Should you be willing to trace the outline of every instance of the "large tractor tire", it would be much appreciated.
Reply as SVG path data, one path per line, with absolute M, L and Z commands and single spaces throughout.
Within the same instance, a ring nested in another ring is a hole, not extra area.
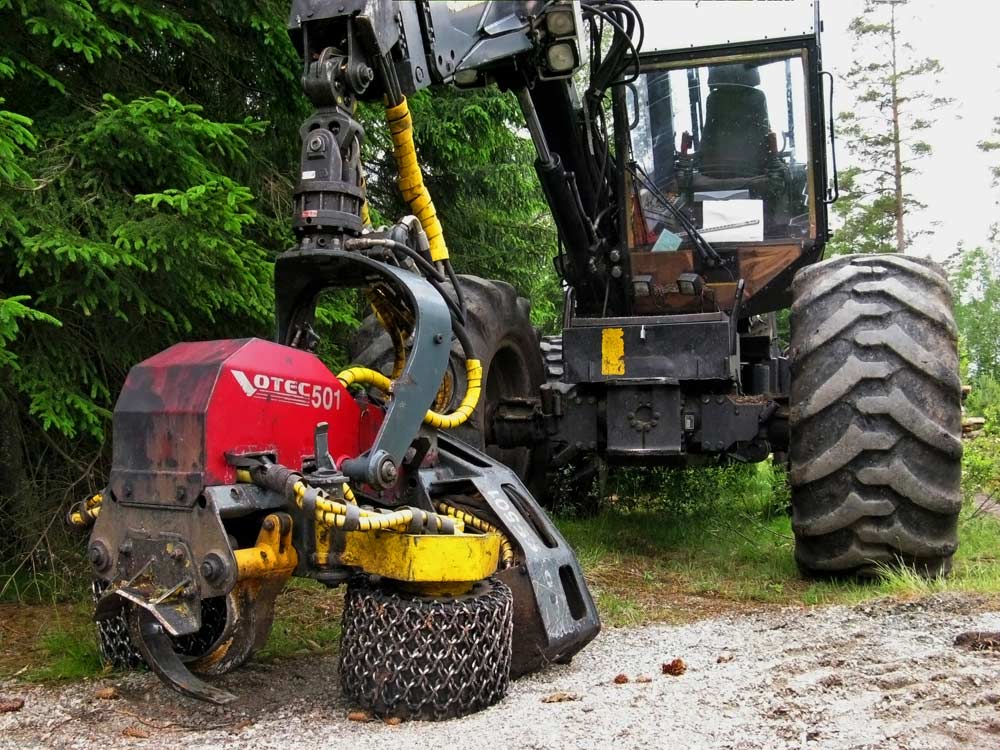
M 501 281 L 488 281 L 475 276 L 461 275 L 459 279 L 467 305 L 466 329 L 476 354 L 483 366 L 483 388 L 479 404 L 468 422 L 449 432 L 514 470 L 533 493 L 542 485 L 540 478 L 544 476 L 544 455 L 541 448 L 500 448 L 492 435 L 493 414 L 502 399 L 537 397 L 545 376 L 538 336 L 530 321 L 530 302 L 517 294 L 511 285 Z M 353 363 L 374 368 L 387 375 L 391 375 L 393 363 L 393 346 L 388 335 L 373 315 L 367 317 L 351 341 L 350 352 Z M 455 343 L 445 379 L 450 398 L 448 403 L 436 405 L 437 411 L 450 411 L 458 406 L 466 390 L 466 372 L 461 348 Z
M 843 256 L 801 270 L 794 279 L 791 321 L 791 483 L 796 562 L 805 574 L 877 576 L 888 567 L 906 566 L 927 577 L 948 574 L 957 544 L 957 520 L 960 508 L 961 408 L 956 328 L 951 307 L 951 290 L 942 269 L 931 261 L 895 255 Z

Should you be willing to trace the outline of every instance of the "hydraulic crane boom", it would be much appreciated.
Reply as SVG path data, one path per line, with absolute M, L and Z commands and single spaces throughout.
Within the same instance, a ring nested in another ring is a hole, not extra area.
M 712 454 L 759 462 L 788 444 L 789 361 L 777 339 L 776 321 L 750 320 L 789 305 L 794 273 L 821 258 L 828 233 L 825 108 L 819 37 L 819 3 L 790 0 L 768 11 L 786 35 L 665 51 L 644 51 L 645 29 L 638 11 L 628 0 L 562 0 L 479 3 L 297 0 L 289 26 L 303 60 L 303 86 L 318 111 L 303 126 L 303 152 L 294 223 L 300 244 L 277 263 L 278 342 L 310 348 L 316 273 L 307 256 L 318 251 L 383 246 L 387 238 L 364 228 L 364 192 L 360 126 L 353 114 L 356 100 L 385 101 L 404 196 L 428 235 L 430 261 L 440 264 L 442 283 L 447 277 L 464 305 L 432 201 L 422 185 L 405 96 L 428 86 L 476 87 L 493 83 L 515 93 L 537 156 L 535 167 L 559 235 L 556 269 L 566 285 L 562 336 L 548 344 L 548 381 L 495 399 L 480 410 L 490 422 L 479 430 L 500 449 L 539 448 L 553 458 L 547 465 L 573 473 L 604 461 L 685 463 Z M 643 5 L 643 12 L 667 14 L 683 36 L 723 31 L 718 12 L 724 3 L 677 3 Z M 408 364 L 418 373 L 426 349 L 415 348 Z M 784 121 L 789 131 L 781 146 L 771 123 Z M 434 397 L 430 390 L 410 395 L 419 404 Z
M 360 234 L 363 181 L 359 147 L 364 133 L 352 114 L 355 100 L 383 101 L 398 113 L 405 96 L 431 85 L 482 86 L 492 82 L 516 92 L 538 155 L 537 170 L 562 242 L 559 270 L 575 292 L 578 309 L 592 313 L 627 313 L 627 258 L 615 252 L 621 232 L 614 200 L 617 175 L 606 129 L 605 95 L 633 62 L 642 36 L 642 22 L 630 3 L 604 0 L 498 2 L 474 3 L 296 0 L 289 23 L 293 40 L 303 57 L 303 87 L 318 111 L 303 127 L 304 151 L 294 224 L 302 247 L 338 247 L 346 238 Z M 582 99 L 575 92 L 573 74 L 582 66 L 584 39 L 590 39 L 590 77 Z M 606 26 L 612 41 L 605 53 L 597 42 Z M 337 142 L 338 149 L 322 150 L 317 139 Z M 336 179 L 318 177 L 325 170 Z M 315 169 L 327 153 L 328 163 Z

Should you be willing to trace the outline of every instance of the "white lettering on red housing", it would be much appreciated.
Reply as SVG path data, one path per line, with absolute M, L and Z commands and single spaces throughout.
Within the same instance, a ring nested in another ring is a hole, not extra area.
M 332 387 L 276 376 L 259 373 L 251 375 L 234 368 L 231 372 L 246 396 L 251 398 L 329 410 L 340 408 L 340 392 Z

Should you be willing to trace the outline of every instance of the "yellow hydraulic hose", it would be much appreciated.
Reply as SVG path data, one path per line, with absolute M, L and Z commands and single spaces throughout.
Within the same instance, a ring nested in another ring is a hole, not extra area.
M 503 569 L 513 565 L 515 560 L 513 547 L 508 537 L 495 526 L 478 517 L 445 503 L 438 503 L 437 508 L 440 513 L 456 519 L 465 525 L 485 533 L 496 533 L 500 538 L 500 555 Z
M 381 290 L 375 288 L 366 293 L 367 299 L 379 323 L 388 333 L 393 346 L 394 356 L 392 379 L 396 379 L 401 375 L 405 365 L 405 339 L 412 327 L 412 321 L 407 319 L 384 294 Z
M 362 191 L 365 196 L 362 201 L 360 213 L 362 221 L 363 227 L 368 228 L 372 228 L 372 223 L 370 214 L 370 210 L 366 195 L 367 192 L 366 177 L 362 169 L 361 178 L 361 185 Z
M 71 525 L 81 528 L 88 528 L 93 525 L 99 515 L 103 501 L 103 497 L 99 492 L 78 505 L 76 509 L 70 512 L 68 519 Z
M 406 98 L 404 96 L 398 104 L 386 107 L 386 116 L 393 144 L 393 153 L 399 174 L 398 184 L 404 198 L 419 222 L 426 239 L 431 260 L 435 262 L 447 261 L 449 256 L 441 224 L 429 192 L 426 188 L 417 158 L 413 135 L 413 125 Z M 473 413 L 480 398 L 482 379 L 482 367 L 479 360 L 471 358 L 466 361 L 467 385 L 465 395 L 456 410 L 448 415 L 428 409 L 423 422 L 439 429 L 450 429 L 465 423 Z M 378 318 L 392 338 L 395 353 L 392 379 L 399 378 L 405 363 L 405 354 L 402 344 L 402 332 L 390 309 L 373 295 L 368 296 Z M 392 380 L 374 370 L 361 367 L 352 367 L 338 374 L 338 378 L 345 387 L 355 384 L 372 386 L 388 394 L 392 391 Z M 367 203 L 362 208 L 362 218 L 367 222 Z
M 386 529 L 395 530 L 405 530 L 417 515 L 422 515 L 424 523 L 432 523 L 436 531 L 442 531 L 445 524 L 443 516 L 413 508 L 404 508 L 388 513 L 377 513 L 360 509 L 358 520 L 358 531 L 374 531 Z M 323 490 L 317 490 L 316 511 L 316 521 L 329 526 L 344 527 L 348 520 L 348 509 L 346 505 L 330 499 Z M 311 489 L 304 481 L 298 481 L 293 487 L 296 505 L 302 508 L 305 494 Z M 455 532 L 462 532 L 465 526 L 460 521 L 455 524 Z
M 433 523 L 435 530 L 440 531 L 444 528 L 444 519 L 439 515 L 412 508 L 405 508 L 389 513 L 379 513 L 363 509 L 358 510 L 359 531 L 373 531 L 382 529 L 405 530 L 417 514 L 423 514 L 425 523 Z M 346 524 L 349 511 L 348 506 L 330 498 L 326 492 L 317 489 L 317 497 L 315 501 L 316 519 L 318 523 L 328 526 L 342 527 Z M 311 489 L 306 482 L 300 480 L 293 485 L 294 501 L 299 508 L 303 507 L 305 495 Z M 342 487 L 346 501 L 352 505 L 358 505 L 352 489 L 345 482 Z M 237 471 L 238 482 L 253 483 L 251 471 L 241 469 Z M 464 532 L 464 523 L 458 518 L 455 524 L 456 533 Z
M 391 392 L 392 386 L 392 381 L 380 372 L 368 368 L 360 367 L 352 367 L 338 373 L 337 378 L 345 388 L 354 385 L 362 385 L 375 387 L 387 394 Z
M 357 501 L 355 496 L 352 490 L 348 484 L 344 483 L 342 486 L 342 491 L 346 501 L 352 505 L 357 505 Z
M 443 230 L 428 190 L 424 184 L 413 140 L 413 125 L 405 96 L 397 106 L 386 107 L 386 115 L 393 143 L 393 152 L 399 174 L 398 185 L 413 214 L 417 216 L 429 242 L 431 259 L 435 262 L 447 260 L 449 256 L 443 234 Z
M 371 227 L 372 225 L 370 214 L 370 210 L 366 197 L 362 203 L 361 210 L 361 216 L 362 222 L 364 227 Z M 364 181 L 362 184 L 364 185 Z
M 424 418 L 425 423 L 438 429 L 449 429 L 454 428 L 466 422 L 473 413 L 480 398 L 482 379 L 482 365 L 478 359 L 466 359 L 467 382 L 465 394 L 461 402 L 455 411 L 449 414 L 441 414 L 429 409 Z
M 467 385 L 465 395 L 456 410 L 449 414 L 441 414 L 429 409 L 424 417 L 424 423 L 440 429 L 451 429 L 466 422 L 475 409 L 480 397 L 482 382 L 482 365 L 478 359 L 466 359 Z M 346 387 L 353 385 L 363 385 L 372 386 L 388 394 L 392 389 L 392 381 L 380 372 L 362 367 L 352 367 L 338 374 L 338 380 Z
M 362 223 L 364 228 L 371 228 L 372 224 L 369 205 L 367 199 L 366 176 L 362 167 L 360 177 L 363 198 L 360 213 Z M 351 109 L 352 113 L 356 111 L 356 100 Z

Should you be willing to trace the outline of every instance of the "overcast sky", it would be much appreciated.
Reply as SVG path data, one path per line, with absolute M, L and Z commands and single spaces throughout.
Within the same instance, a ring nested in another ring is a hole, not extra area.
M 959 241 L 972 245 L 986 243 L 990 224 L 999 219 L 996 201 L 1000 191 L 991 188 L 987 158 L 975 146 L 990 135 L 994 115 L 1000 115 L 1000 46 L 997 35 L 1000 24 L 1000 4 L 990 0 L 912 0 L 900 18 L 901 34 L 925 56 L 936 57 L 944 67 L 940 94 L 954 98 L 956 103 L 937 113 L 938 123 L 923 136 L 934 147 L 934 154 L 918 164 L 921 174 L 910 177 L 909 190 L 929 207 L 909 219 L 911 229 L 927 229 L 937 224 L 934 236 L 918 238 L 911 252 L 941 260 L 950 255 Z M 863 9 L 864 0 L 828 0 L 822 1 L 824 66 L 838 78 L 836 106 L 838 110 L 852 107 L 851 95 L 841 77 L 853 61 L 852 38 L 847 31 L 848 23 Z M 699 15 L 707 11 L 733 29 L 743 29 L 802 2 L 785 3 L 780 0 L 701 0 Z M 637 2 L 645 19 L 648 37 L 660 48 L 659 39 L 693 27 L 687 17 L 678 23 L 684 3 L 667 0 Z M 851 159 L 843 142 L 837 150 L 842 165 Z
M 902 20 L 904 37 L 924 55 L 937 58 L 943 66 L 941 94 L 956 99 L 953 105 L 938 113 L 938 122 L 926 136 L 935 153 L 918 164 L 921 173 L 910 178 L 912 193 L 929 207 L 909 221 L 914 228 L 928 228 L 932 222 L 941 222 L 934 236 L 917 239 L 913 252 L 943 259 L 949 255 L 959 240 L 971 245 L 986 243 L 990 224 L 998 219 L 996 202 L 1000 191 L 991 188 L 987 157 L 975 145 L 989 136 L 994 116 L 1000 115 L 1000 44 L 996 38 L 1000 19 L 1000 6 L 990 0 L 912 0 Z M 828 0 L 822 4 L 825 27 L 823 40 L 825 67 L 838 75 L 849 67 L 852 54 L 847 25 L 863 6 L 862 0 Z M 841 86 L 840 106 L 848 106 L 850 98 L 845 86 Z

